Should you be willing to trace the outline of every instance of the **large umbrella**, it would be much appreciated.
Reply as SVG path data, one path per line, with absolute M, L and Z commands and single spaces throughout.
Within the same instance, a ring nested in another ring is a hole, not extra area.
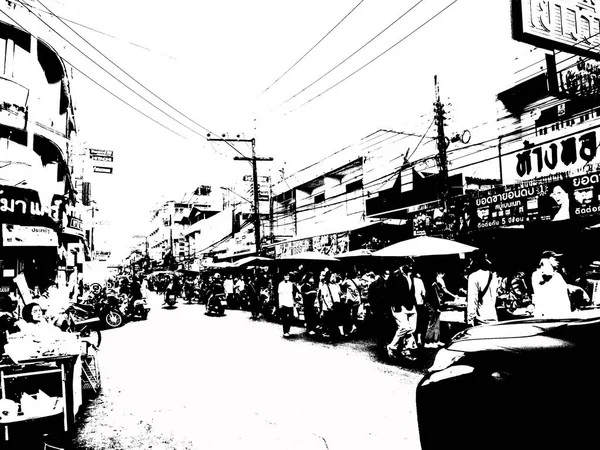
M 271 258 L 256 256 L 251 256 L 244 258 L 237 261 L 234 264 L 235 267 L 239 267 L 260 266 L 267 265 L 274 260 Z
M 337 258 L 317 252 L 311 251 L 306 251 L 297 254 L 291 255 L 286 255 L 280 258 L 280 260 L 293 261 L 314 261 L 321 262 L 319 261 L 328 262 L 332 262 L 339 261 Z
M 355 250 L 354 250 L 343 253 L 336 255 L 336 258 L 342 259 L 347 258 L 373 257 L 373 252 L 367 249 L 357 249 Z
M 427 236 L 420 236 L 408 240 L 402 241 L 384 248 L 378 251 L 374 252 L 373 256 L 390 257 L 417 257 L 424 256 L 447 255 L 467 253 L 478 250 L 478 248 L 457 242 L 452 240 Z

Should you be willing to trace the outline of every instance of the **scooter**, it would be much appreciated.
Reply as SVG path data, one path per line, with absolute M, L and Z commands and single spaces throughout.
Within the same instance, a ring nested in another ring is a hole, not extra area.
M 225 299 L 225 294 L 214 294 L 209 297 L 206 304 L 206 310 L 205 314 L 208 315 L 225 316 L 225 306 L 227 306 L 227 302 Z
M 141 298 L 133 300 L 131 300 L 131 297 L 124 297 L 121 310 L 124 316 L 129 320 L 146 320 L 148 316 L 150 309 L 147 303 L 145 298 Z
M 177 302 L 177 295 L 172 291 L 166 291 L 165 294 L 165 302 L 169 307 L 173 307 Z

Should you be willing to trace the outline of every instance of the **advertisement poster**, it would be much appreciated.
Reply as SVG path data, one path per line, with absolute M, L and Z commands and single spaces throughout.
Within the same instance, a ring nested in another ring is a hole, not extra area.
M 552 221 L 557 222 L 600 215 L 600 171 L 596 170 L 568 178 L 565 174 L 531 181 L 527 183 L 505 186 L 501 188 L 477 193 L 474 197 L 465 202 L 458 217 L 457 231 L 468 232 L 478 229 L 482 229 Z

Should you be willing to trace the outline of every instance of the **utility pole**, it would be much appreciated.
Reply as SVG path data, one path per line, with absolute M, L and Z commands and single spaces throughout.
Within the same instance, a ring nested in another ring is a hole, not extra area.
M 232 142 L 243 142 L 250 143 L 252 155 L 251 157 L 234 157 L 234 160 L 239 161 L 249 161 L 252 166 L 253 190 L 253 203 L 254 229 L 256 252 L 259 257 L 261 253 L 260 219 L 259 202 L 258 175 L 257 174 L 257 161 L 273 161 L 273 157 L 257 157 L 255 153 L 255 138 L 248 139 L 240 138 L 238 134 L 238 138 L 226 138 L 224 134 L 222 138 L 211 138 L 209 133 L 207 140 L 210 141 L 214 141 L 231 143 Z
M 437 147 L 438 149 L 437 162 L 439 170 L 439 196 L 443 207 L 446 212 L 448 211 L 448 197 L 449 193 L 448 180 L 448 164 L 446 151 L 448 146 L 447 140 L 445 136 L 444 127 L 445 112 L 443 103 L 441 103 L 437 74 L 434 77 L 436 102 L 434 103 L 435 119 L 437 126 Z

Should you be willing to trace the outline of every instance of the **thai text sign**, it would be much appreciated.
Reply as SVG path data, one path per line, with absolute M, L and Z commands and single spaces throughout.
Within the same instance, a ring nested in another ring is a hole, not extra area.
M 565 135 L 559 138 L 548 140 L 535 144 L 528 141 L 524 141 L 522 150 L 503 156 L 503 164 L 507 171 L 507 178 L 519 181 L 532 179 L 567 172 L 573 172 L 578 169 L 600 162 L 600 157 L 598 153 L 598 130 L 591 128 L 586 130 Z
M 44 227 L 25 226 L 6 224 L 2 224 L 2 241 L 4 246 L 51 247 L 58 247 L 58 238 L 56 232 L 51 229 Z
M 600 63 L 596 61 L 580 58 L 575 64 L 572 63 L 568 66 L 562 69 L 557 68 L 558 86 L 558 93 L 571 97 L 587 97 L 598 96 L 600 93 Z
M 600 48 L 600 15 L 596 9 L 595 0 L 513 0 L 512 5 L 513 39 L 551 50 L 557 49 L 585 56 L 597 56 Z
M 470 226 L 468 231 L 505 226 L 510 226 L 536 222 L 555 221 L 554 222 L 600 215 L 600 171 L 596 170 L 569 178 L 565 174 L 533 181 L 526 184 L 519 184 L 506 186 L 501 189 L 481 192 L 478 196 L 469 200 L 470 206 L 469 211 Z
M 45 223 L 45 217 L 50 217 L 54 223 L 61 223 L 64 206 L 64 199 L 55 195 L 51 206 L 45 208 L 41 206 L 38 192 L 30 189 L 20 188 L 12 186 L 4 186 L 0 185 L 0 223 L 7 223 L 31 225 Z

